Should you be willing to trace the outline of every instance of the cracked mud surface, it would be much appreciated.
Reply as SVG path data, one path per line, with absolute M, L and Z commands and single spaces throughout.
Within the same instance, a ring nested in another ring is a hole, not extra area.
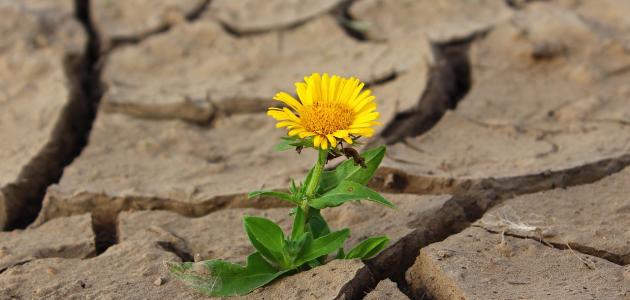
M 504 299 L 508 298 L 537 299 L 569 298 L 574 299 L 628 299 L 630 279 L 624 276 L 623 267 L 599 258 L 548 247 L 535 240 L 504 237 L 503 243 L 500 234 L 493 234 L 479 228 L 470 228 L 445 240 L 422 249 L 413 267 L 407 271 L 407 279 L 413 288 L 425 288 L 435 299 Z M 583 260 L 588 262 L 591 268 L 586 267 Z
M 73 1 L 46 3 L 40 1 L 6 2 L 0 3 L 0 31 L 5 32 L 0 47 L 0 132 L 2 139 L 0 149 L 0 158 L 3 162 L 0 168 L 0 225 L 1 229 L 24 227 L 37 215 L 46 186 L 58 180 L 64 167 L 77 155 L 85 139 L 91 109 L 85 105 L 73 73 L 83 63 L 87 37 L 79 21 L 73 17 Z
M 241 225 L 241 215 L 261 215 L 279 221 L 287 232 L 290 226 L 287 204 L 269 198 L 246 200 L 245 193 L 257 189 L 286 189 L 290 177 L 300 179 L 312 165 L 313 153 L 273 152 L 272 147 L 283 134 L 264 113 L 276 91 L 293 92 L 292 83 L 315 71 L 357 76 L 377 95 L 382 125 L 369 143 L 390 145 L 382 166 L 371 185 L 398 206 L 390 211 L 369 203 L 354 203 L 322 212 L 333 228 L 350 227 L 349 247 L 372 235 L 388 235 L 393 241 L 381 254 L 367 261 L 339 261 L 279 280 L 244 299 L 630 299 L 630 254 L 628 182 L 630 174 L 630 69 L 630 6 L 626 0 L 488 1 L 483 0 L 397 1 L 363 0 L 290 1 L 147 1 L 65 0 L 52 3 L 24 0 L 0 2 L 0 28 L 5 34 L 0 45 L 0 227 L 8 231 L 0 232 L 0 299 L 144 299 L 203 299 L 168 275 L 162 262 L 217 258 L 241 262 L 251 250 Z

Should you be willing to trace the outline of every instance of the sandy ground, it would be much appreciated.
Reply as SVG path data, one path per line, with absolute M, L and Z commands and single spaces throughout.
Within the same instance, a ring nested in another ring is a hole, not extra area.
M 271 199 L 245 199 L 251 189 L 285 189 L 291 178 L 302 178 L 314 159 L 313 153 L 273 152 L 272 147 L 283 134 L 264 113 L 276 91 L 292 91 L 292 84 L 313 71 L 360 77 L 376 95 L 383 125 L 369 144 L 389 144 L 386 156 L 371 185 L 399 207 L 391 211 L 366 203 L 355 203 L 323 212 L 333 228 L 351 228 L 349 247 L 372 235 L 386 234 L 393 240 L 387 249 L 369 261 L 339 261 L 282 279 L 243 298 L 268 299 L 630 299 L 630 186 L 630 41 L 630 3 L 626 0 L 577 1 L 405 0 L 248 1 L 210 0 L 54 1 L 0 1 L 0 160 L 0 299 L 204 299 L 169 276 L 162 262 L 218 258 L 240 262 L 251 250 L 240 223 L 241 215 L 261 215 L 278 221 L 287 231 L 291 225 L 287 205 Z

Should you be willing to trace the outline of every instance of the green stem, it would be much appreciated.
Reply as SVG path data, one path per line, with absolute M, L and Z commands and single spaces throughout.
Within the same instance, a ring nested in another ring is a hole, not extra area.
M 327 159 L 328 155 L 328 151 L 323 149 L 318 149 L 318 159 L 313 169 L 313 174 L 312 172 L 311 178 L 307 185 L 305 193 L 306 199 L 302 203 L 301 208 L 304 214 L 304 225 L 305 231 L 309 231 L 307 226 L 309 217 L 309 211 L 310 207 L 308 201 L 313 198 L 320 181 Z
M 317 187 L 318 187 L 321 176 L 322 173 L 327 160 L 328 152 L 327 150 L 319 149 L 318 157 L 318 161 L 316 163 L 314 167 L 312 176 L 310 181 L 306 189 L 306 196 L 308 200 L 313 197 Z

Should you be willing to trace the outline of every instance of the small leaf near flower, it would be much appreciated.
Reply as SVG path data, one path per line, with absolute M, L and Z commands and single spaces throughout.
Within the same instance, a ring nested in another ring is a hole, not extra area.
M 381 162 L 384 156 L 386 151 L 384 146 L 371 149 L 364 152 L 360 155 L 363 157 L 366 168 L 356 165 L 353 160 L 347 160 L 338 165 L 333 171 L 323 171 L 318 193 L 322 194 L 327 192 L 338 185 L 343 180 L 349 180 L 363 185 L 367 184 L 374 174 Z
M 346 202 L 351 201 L 366 200 L 375 202 L 391 208 L 395 206 L 379 194 L 363 185 L 349 180 L 343 180 L 337 187 L 324 194 L 317 198 L 312 199 L 309 203 L 310 206 L 319 209 L 338 206 Z
M 301 148 L 309 148 L 313 147 L 313 138 L 309 138 L 301 139 L 296 136 L 292 136 L 294 137 L 281 137 L 282 141 L 274 146 L 274 150 L 277 151 L 285 151 L 290 149 Z
M 357 245 L 344 256 L 345 259 L 368 259 L 374 256 L 387 247 L 389 242 L 389 238 L 385 236 L 380 236 L 378 237 L 372 237 L 367 239 L 363 241 Z

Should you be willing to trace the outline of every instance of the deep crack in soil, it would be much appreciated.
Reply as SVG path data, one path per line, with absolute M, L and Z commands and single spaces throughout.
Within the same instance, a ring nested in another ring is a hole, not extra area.
M 70 92 L 69 98 L 52 132 L 50 140 L 45 146 L 21 171 L 17 183 L 7 186 L 2 192 L 7 198 L 7 215 L 8 219 L 5 230 L 24 228 L 33 222 L 39 213 L 47 187 L 59 181 L 65 167 L 71 163 L 80 153 L 86 144 L 102 92 L 100 80 L 99 51 L 99 38 L 89 20 L 89 13 L 87 9 L 87 0 L 75 0 L 75 17 L 80 21 L 88 36 L 88 42 L 83 54 L 65 53 L 63 64 Z
M 467 38 L 446 43 L 433 44 L 437 64 L 431 68 L 427 87 L 417 105 L 412 111 L 401 113 L 384 129 L 382 139 L 387 145 L 402 141 L 406 138 L 418 136 L 428 131 L 437 124 L 447 110 L 454 109 L 459 101 L 467 94 L 472 84 L 472 78 L 468 50 L 471 43 L 480 35 L 474 35 Z

